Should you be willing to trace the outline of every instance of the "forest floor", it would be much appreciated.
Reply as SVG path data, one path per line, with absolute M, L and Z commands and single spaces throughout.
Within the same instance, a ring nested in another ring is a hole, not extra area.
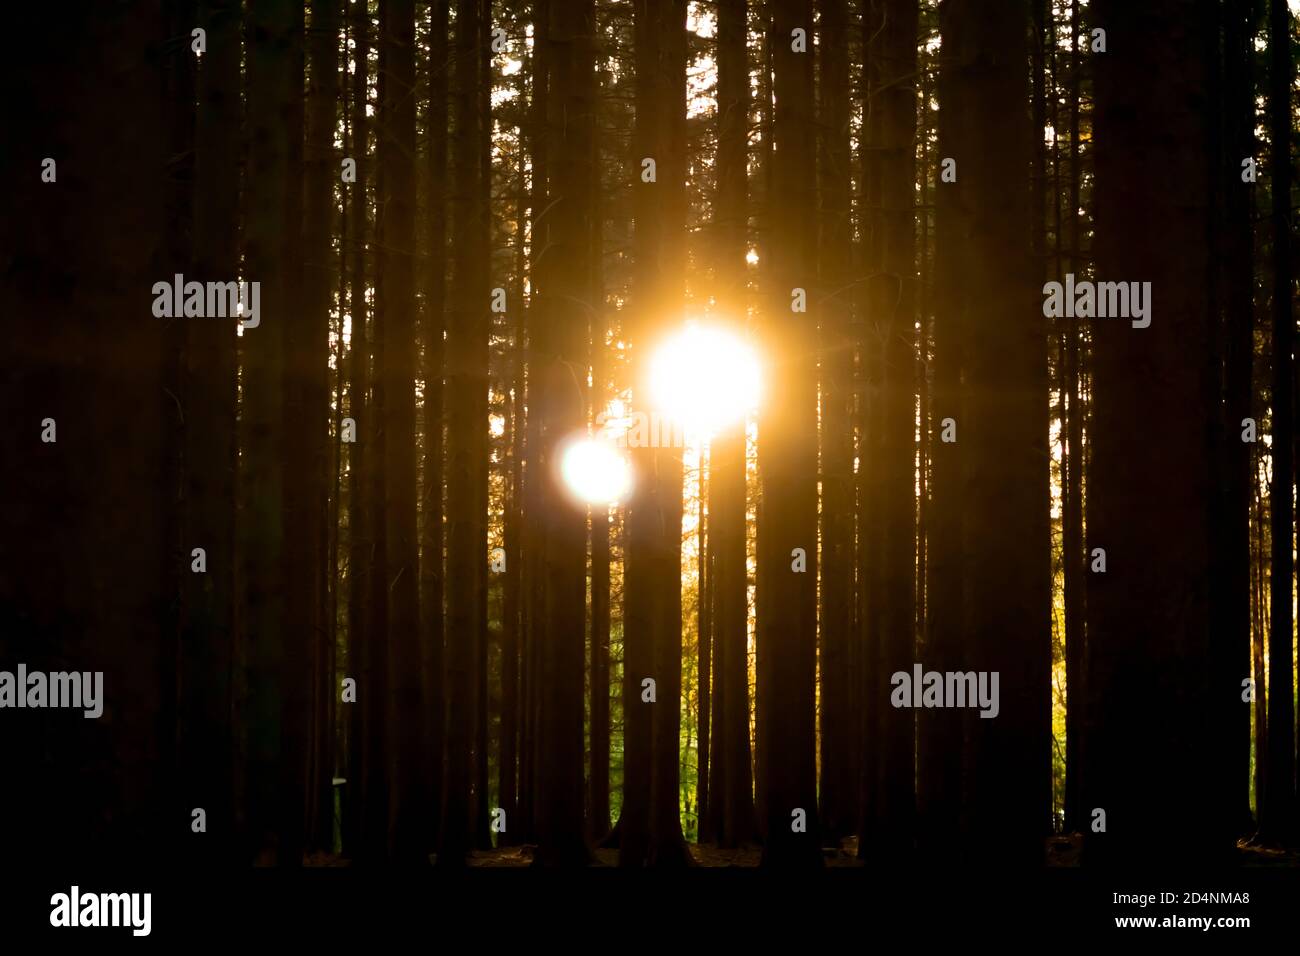
M 757 868 L 761 861 L 762 847 L 752 846 L 735 849 L 725 849 L 709 844 L 690 844 L 690 851 L 696 866 L 715 868 Z M 476 850 L 471 853 L 468 865 L 478 868 L 522 868 L 532 865 L 535 845 L 527 844 L 486 850 Z M 1236 849 L 1237 865 L 1244 867 L 1300 867 L 1300 850 L 1286 850 L 1257 846 L 1241 840 Z M 1076 867 L 1080 865 L 1082 835 L 1076 833 L 1050 837 L 1047 846 L 1047 866 L 1052 867 Z M 863 867 L 865 863 L 857 858 L 857 838 L 845 839 L 839 848 L 822 848 L 827 867 Z M 599 847 L 594 850 L 593 867 L 618 867 L 618 848 Z M 334 854 L 319 854 L 307 860 L 309 866 L 349 866 L 348 861 Z

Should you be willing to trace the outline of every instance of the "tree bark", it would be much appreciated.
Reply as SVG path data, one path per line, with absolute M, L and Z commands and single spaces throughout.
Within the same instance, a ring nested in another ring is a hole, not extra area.
M 487 218 L 481 195 L 479 64 L 487 38 L 478 0 L 457 0 L 451 79 L 451 235 L 456 236 L 452 252 L 446 375 L 448 406 L 447 512 L 449 528 L 448 568 L 447 683 L 449 733 L 439 864 L 462 865 L 472 845 L 473 805 L 475 768 L 473 751 L 479 638 L 486 609 L 480 604 L 481 580 L 486 573 L 487 375 L 489 313 Z
M 821 638 L 818 668 L 820 679 L 820 817 L 824 834 L 833 846 L 854 830 L 858 821 L 850 656 L 853 620 L 854 554 L 854 465 L 852 419 L 854 401 L 852 320 L 850 92 L 847 7 L 845 0 L 820 0 L 821 70 L 819 89 L 821 144 L 819 162 L 821 186 L 819 261 L 820 270 L 821 426 L 821 571 L 820 606 Z
M 1087 610 L 1084 806 L 1094 815 L 1085 834 L 1085 858 L 1091 865 L 1153 858 L 1202 861 L 1227 848 L 1204 824 L 1197 804 L 1166 800 L 1167 793 L 1211 793 L 1218 769 L 1204 759 L 1203 747 L 1210 734 L 1208 593 L 1215 585 L 1210 576 L 1208 508 L 1212 475 L 1206 429 L 1212 418 L 1205 385 L 1211 373 L 1210 317 L 1203 286 L 1187 277 L 1203 276 L 1208 268 L 1207 135 L 1199 105 L 1206 95 L 1206 63 L 1201 55 L 1207 23 L 1203 6 L 1190 0 L 1161 0 L 1141 5 L 1102 0 L 1093 4 L 1097 23 L 1106 25 L 1108 52 L 1095 80 L 1096 275 L 1103 280 L 1149 280 L 1155 293 L 1150 328 L 1135 329 L 1124 319 L 1092 320 L 1093 383 L 1087 526 L 1089 552 L 1105 549 L 1106 572 L 1090 571 Z M 1175 846 L 1152 847 L 1148 828 L 1154 820 L 1182 836 Z M 1160 168 L 1163 176 L 1139 183 L 1140 169 Z M 1105 832 L 1098 829 L 1097 809 L 1105 812 Z
M 760 560 L 770 564 L 758 587 L 769 592 L 758 601 L 757 642 L 766 648 L 758 676 L 762 729 L 767 738 L 762 767 L 767 814 L 764 865 L 821 866 L 816 793 L 816 623 L 817 537 L 816 432 L 807 425 L 816 419 L 816 351 L 806 346 L 805 323 L 819 319 L 794 313 L 794 289 L 808 289 L 815 281 L 816 185 L 806 173 L 814 165 L 813 47 L 809 36 L 805 52 L 795 52 L 794 30 L 812 30 L 811 0 L 799 0 L 773 9 L 772 40 L 774 94 L 772 184 L 769 206 L 771 287 L 764 327 L 767 350 L 780 364 L 772 367 L 759 423 L 759 468 L 763 509 L 759 524 Z

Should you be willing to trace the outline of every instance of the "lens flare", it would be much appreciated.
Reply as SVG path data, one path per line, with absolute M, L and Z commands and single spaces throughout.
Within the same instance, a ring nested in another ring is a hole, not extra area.
M 574 496 L 587 503 L 595 505 L 614 505 L 623 500 L 631 489 L 632 477 L 629 463 L 612 442 L 597 438 L 582 438 L 571 442 L 560 452 L 561 474 L 565 485 Z
M 690 434 L 702 437 L 710 436 L 725 426 L 740 421 L 757 406 L 759 396 L 760 364 L 754 351 L 741 339 L 724 329 L 692 324 L 660 345 L 651 358 L 649 382 L 654 403 L 660 410 L 678 420 Z

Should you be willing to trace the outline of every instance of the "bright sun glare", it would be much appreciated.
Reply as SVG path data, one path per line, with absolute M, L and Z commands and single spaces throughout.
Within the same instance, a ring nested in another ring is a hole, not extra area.
M 662 344 L 650 361 L 650 387 L 655 407 L 676 419 L 691 435 L 708 437 L 725 426 L 742 420 L 757 404 L 759 396 L 759 362 L 753 350 L 741 339 L 724 329 L 692 324 Z
M 631 472 L 629 463 L 612 442 L 599 438 L 581 438 L 570 443 L 561 453 L 561 472 L 565 484 L 574 495 L 586 503 L 598 505 L 613 505 L 619 503 L 631 488 Z

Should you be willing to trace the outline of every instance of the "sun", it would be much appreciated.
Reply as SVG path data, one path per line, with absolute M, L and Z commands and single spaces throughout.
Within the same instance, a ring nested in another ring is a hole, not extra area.
M 724 427 L 741 421 L 757 406 L 760 388 L 760 364 L 756 353 L 740 338 L 728 330 L 708 325 L 690 324 L 660 345 L 650 359 L 649 382 L 654 407 L 680 422 L 685 431 L 696 437 L 709 437 Z
M 614 443 L 600 438 L 581 437 L 569 442 L 560 452 L 560 470 L 563 481 L 570 493 L 583 502 L 594 505 L 615 505 L 624 500 L 632 486 L 632 476 L 629 462 Z

